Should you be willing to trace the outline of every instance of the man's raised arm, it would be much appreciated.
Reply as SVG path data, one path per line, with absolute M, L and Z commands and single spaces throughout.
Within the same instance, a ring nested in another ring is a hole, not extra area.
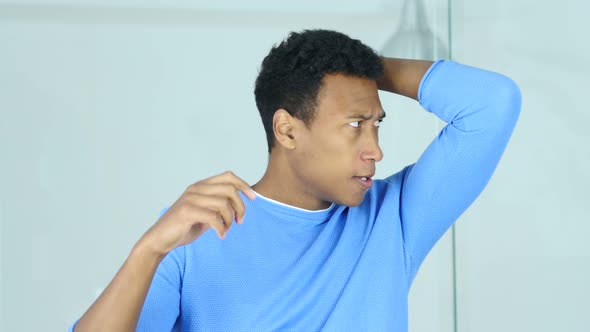
M 392 59 L 384 59 L 385 75 L 378 83 L 378 88 L 418 100 L 422 107 L 447 123 L 415 163 L 404 168 L 400 201 L 400 215 L 408 265 L 408 278 L 412 280 L 425 257 L 444 233 L 473 202 L 488 183 L 508 143 L 520 113 L 521 97 L 519 88 L 510 78 L 497 73 L 448 61 L 439 60 L 435 62 Z

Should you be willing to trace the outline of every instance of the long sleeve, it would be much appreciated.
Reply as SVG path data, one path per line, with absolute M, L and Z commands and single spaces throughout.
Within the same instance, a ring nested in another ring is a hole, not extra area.
M 512 80 L 500 74 L 448 61 L 439 60 L 432 65 L 422 79 L 418 94 L 420 104 L 425 110 L 434 114 L 447 124 L 423 153 L 417 162 L 407 167 L 404 171 L 400 200 L 400 211 L 406 259 L 409 263 L 409 278 L 411 282 L 425 257 L 439 239 L 480 194 L 489 181 L 508 143 L 520 113 L 521 101 L 520 90 Z

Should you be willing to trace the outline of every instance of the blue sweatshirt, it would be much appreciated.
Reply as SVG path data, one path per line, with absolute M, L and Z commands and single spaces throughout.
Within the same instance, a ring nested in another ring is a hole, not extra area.
M 241 194 L 246 206 L 245 224 L 232 226 L 225 240 L 220 240 L 212 229 L 191 244 L 177 248 L 167 255 L 157 270 L 139 318 L 137 331 L 408 331 L 408 294 L 419 267 L 433 246 L 479 195 L 490 179 L 508 143 L 520 113 L 521 97 L 519 89 L 512 80 L 502 75 L 449 61 L 439 60 L 431 66 L 421 81 L 418 94 L 420 105 L 448 123 L 415 163 L 384 179 L 375 181 L 361 205 L 353 208 L 334 204 L 326 210 L 310 211 L 286 205 L 258 195 L 252 202 Z

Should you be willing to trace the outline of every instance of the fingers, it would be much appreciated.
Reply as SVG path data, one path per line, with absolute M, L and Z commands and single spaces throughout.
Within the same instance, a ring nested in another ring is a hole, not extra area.
M 189 192 L 185 194 L 186 199 L 187 199 L 194 203 L 198 202 L 198 206 L 206 207 L 206 208 L 215 212 L 222 218 L 221 223 L 227 226 L 228 229 L 233 222 L 233 220 L 236 213 L 229 201 L 226 197 L 209 195 L 205 195 L 198 193 Z
M 249 199 L 256 199 L 256 194 L 245 181 L 228 171 L 190 185 L 186 190 L 183 196 L 184 200 L 194 209 L 196 214 L 188 219 L 195 223 L 206 223 L 216 230 L 220 238 L 225 238 L 225 235 L 233 223 L 234 218 L 238 224 L 243 223 L 245 212 L 245 205 L 238 191 L 242 191 Z M 208 209 L 209 213 L 203 211 Z
M 221 197 L 227 201 L 232 209 L 236 218 L 236 221 L 241 224 L 245 213 L 245 206 L 235 187 L 230 184 L 201 184 L 199 187 L 194 189 L 193 193 L 194 193 L 206 196 L 212 196 Z
M 250 188 L 249 184 L 242 179 L 237 176 L 231 171 L 227 171 L 219 175 L 211 177 L 202 181 L 204 183 L 211 184 L 215 184 L 228 183 L 234 186 L 238 190 L 242 191 L 249 199 L 255 199 L 256 195 L 254 191 Z
M 225 239 L 225 235 L 229 229 L 225 224 L 222 218 L 219 213 L 210 209 L 199 206 L 195 204 L 189 200 L 188 200 L 183 204 L 184 214 L 189 217 L 184 219 L 190 224 L 188 226 L 191 228 L 197 224 L 205 224 L 209 226 L 214 229 L 217 234 L 221 239 Z
M 250 199 L 255 199 L 256 195 L 246 182 L 229 171 L 196 183 L 188 187 L 186 191 L 206 195 L 223 196 L 230 200 L 230 204 L 235 212 L 236 222 L 241 224 L 243 221 L 245 210 L 244 204 L 237 190 L 241 191 Z

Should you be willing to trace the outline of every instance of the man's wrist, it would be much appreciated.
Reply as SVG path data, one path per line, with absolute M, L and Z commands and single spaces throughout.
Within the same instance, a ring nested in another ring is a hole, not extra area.
M 424 75 L 432 65 L 435 62 L 426 60 L 419 60 L 392 58 L 382 57 L 384 68 L 384 75 L 377 83 L 378 89 L 401 95 L 417 100 L 418 98 L 418 91 L 420 83 Z
M 137 259 L 145 260 L 154 261 L 158 263 L 168 254 L 158 250 L 144 241 L 140 241 L 131 249 L 130 257 L 139 258 Z

